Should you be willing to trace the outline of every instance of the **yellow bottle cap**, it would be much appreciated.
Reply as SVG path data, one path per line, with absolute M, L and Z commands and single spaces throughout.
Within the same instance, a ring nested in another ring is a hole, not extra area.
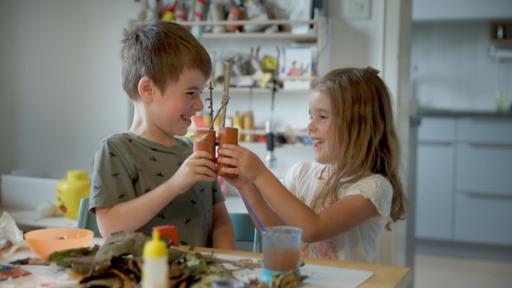
M 152 258 L 167 257 L 167 248 L 165 243 L 162 239 L 161 241 L 158 231 L 154 230 L 153 229 L 152 235 L 152 239 L 146 242 L 143 251 L 143 257 Z

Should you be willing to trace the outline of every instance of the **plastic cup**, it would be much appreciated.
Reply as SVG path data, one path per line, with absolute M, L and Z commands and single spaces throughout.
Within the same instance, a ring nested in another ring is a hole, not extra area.
M 216 161 L 215 152 L 215 146 L 216 138 L 215 131 L 211 130 L 196 130 L 195 132 L 194 130 L 193 143 L 193 150 L 194 152 L 199 151 L 205 151 L 210 153 L 213 161 Z
M 238 145 L 238 129 L 236 128 L 228 127 L 224 127 L 220 129 L 220 132 L 219 147 L 222 148 L 222 145 L 227 144 Z M 228 173 L 226 173 L 222 171 L 223 166 L 224 167 L 231 167 L 231 166 L 220 163 L 219 162 L 217 166 L 218 170 L 218 175 L 222 176 L 231 175 Z
M 300 248 L 302 236 L 302 229 L 291 226 L 276 226 L 267 228 L 262 233 L 263 266 L 262 272 L 260 277 L 262 281 L 270 285 L 272 280 L 272 276 L 276 274 L 285 274 L 291 272 L 299 274 L 300 256 Z

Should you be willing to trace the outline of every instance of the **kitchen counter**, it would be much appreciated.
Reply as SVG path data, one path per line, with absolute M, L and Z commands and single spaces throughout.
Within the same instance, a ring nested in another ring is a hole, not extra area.
M 417 114 L 420 117 L 480 117 L 501 119 L 505 119 L 509 118 L 512 119 L 512 111 L 504 112 L 499 112 L 491 110 L 461 110 L 441 109 L 423 108 L 419 108 Z

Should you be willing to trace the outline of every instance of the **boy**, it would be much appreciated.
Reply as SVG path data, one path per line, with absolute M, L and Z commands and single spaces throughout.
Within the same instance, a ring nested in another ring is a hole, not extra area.
M 134 118 L 129 132 L 110 136 L 100 144 L 94 159 L 92 190 L 90 200 L 91 211 L 95 212 L 101 235 L 106 236 L 117 231 L 141 231 L 150 236 L 153 225 L 176 225 L 182 244 L 197 246 L 233 249 L 234 245 L 232 224 L 224 203 L 224 199 L 216 182 L 216 168 L 207 152 L 192 152 L 191 143 L 174 136 L 185 134 L 194 114 L 204 108 L 200 97 L 211 71 L 211 60 L 203 46 L 184 28 L 177 24 L 162 22 L 137 28 L 125 35 L 121 52 L 123 88 L 134 103 Z

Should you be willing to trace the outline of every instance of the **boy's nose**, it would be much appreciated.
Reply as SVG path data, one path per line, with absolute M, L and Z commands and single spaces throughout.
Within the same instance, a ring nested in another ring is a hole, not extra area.
M 193 109 L 196 111 L 202 111 L 204 106 L 203 107 L 203 103 L 201 99 L 199 98 L 197 98 L 196 101 L 193 102 Z

